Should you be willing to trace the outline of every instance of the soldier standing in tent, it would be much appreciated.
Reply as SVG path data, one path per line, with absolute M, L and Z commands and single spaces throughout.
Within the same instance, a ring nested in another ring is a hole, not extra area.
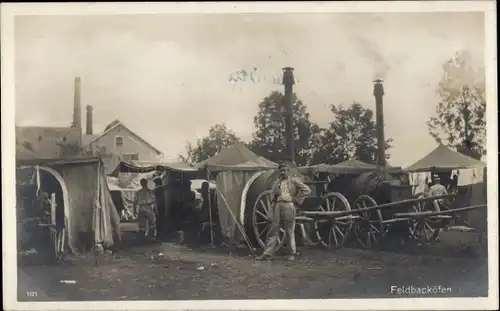
M 295 204 L 301 205 L 305 197 L 311 193 L 310 188 L 298 179 L 289 176 L 289 167 L 284 163 L 280 163 L 279 167 L 280 173 L 280 177 L 274 184 L 272 188 L 273 194 L 273 204 L 269 212 L 269 216 L 272 222 L 267 239 L 265 248 L 263 254 L 255 259 L 258 260 L 266 260 L 273 256 L 276 251 L 278 243 L 278 237 L 281 225 L 283 224 L 285 231 L 285 242 L 289 249 L 287 260 L 292 261 L 296 252 L 295 239 Z
M 440 196 L 448 194 L 445 186 L 441 184 L 441 180 L 439 176 L 436 173 L 434 176 L 434 185 L 431 186 L 429 190 L 429 195 L 432 196 Z M 443 204 L 444 200 L 443 199 L 439 199 L 437 200 L 439 204 Z
M 134 200 L 134 214 L 138 216 L 139 230 L 144 233 L 145 236 L 154 237 L 156 236 L 156 209 L 157 211 L 156 197 L 154 191 L 148 188 L 148 183 L 147 179 L 141 179 L 140 184 L 142 188 L 136 194 Z

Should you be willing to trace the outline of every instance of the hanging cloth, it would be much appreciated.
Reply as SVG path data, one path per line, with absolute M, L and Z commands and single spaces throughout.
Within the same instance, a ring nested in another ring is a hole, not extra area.
M 459 171 L 458 180 L 458 186 L 472 185 L 474 177 L 474 173 L 473 169 L 462 169 Z
M 36 196 L 38 196 L 40 192 L 41 187 L 40 176 L 40 172 L 39 167 L 40 166 L 36 165 L 34 170 L 33 175 L 31 179 L 31 183 L 36 185 L 37 188 L 36 192 Z

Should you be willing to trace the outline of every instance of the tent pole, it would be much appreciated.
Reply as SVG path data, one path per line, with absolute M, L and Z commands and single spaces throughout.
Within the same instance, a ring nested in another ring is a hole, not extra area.
M 211 199 L 210 180 L 210 173 L 208 167 L 206 169 L 206 177 L 208 184 L 209 182 L 208 193 L 208 201 L 209 213 L 210 229 L 210 233 L 211 245 L 213 248 L 214 244 L 213 227 L 212 220 L 212 212 Z

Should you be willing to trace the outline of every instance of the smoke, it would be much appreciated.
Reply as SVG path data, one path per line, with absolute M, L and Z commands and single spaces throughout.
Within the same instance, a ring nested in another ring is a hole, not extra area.
M 357 45 L 365 59 L 373 64 L 373 74 L 371 78 L 384 80 L 391 67 L 387 61 L 384 58 L 380 52 L 377 43 L 360 36 L 355 36 L 354 41 Z

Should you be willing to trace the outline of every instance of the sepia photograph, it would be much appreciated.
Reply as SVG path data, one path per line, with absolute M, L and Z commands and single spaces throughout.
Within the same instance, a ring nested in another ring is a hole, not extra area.
M 338 2 L 325 3 L 118 3 L 2 4 L 2 200 L 4 309 L 8 310 L 235 309 L 389 309 L 498 309 L 498 170 L 495 6 L 493 1 Z

